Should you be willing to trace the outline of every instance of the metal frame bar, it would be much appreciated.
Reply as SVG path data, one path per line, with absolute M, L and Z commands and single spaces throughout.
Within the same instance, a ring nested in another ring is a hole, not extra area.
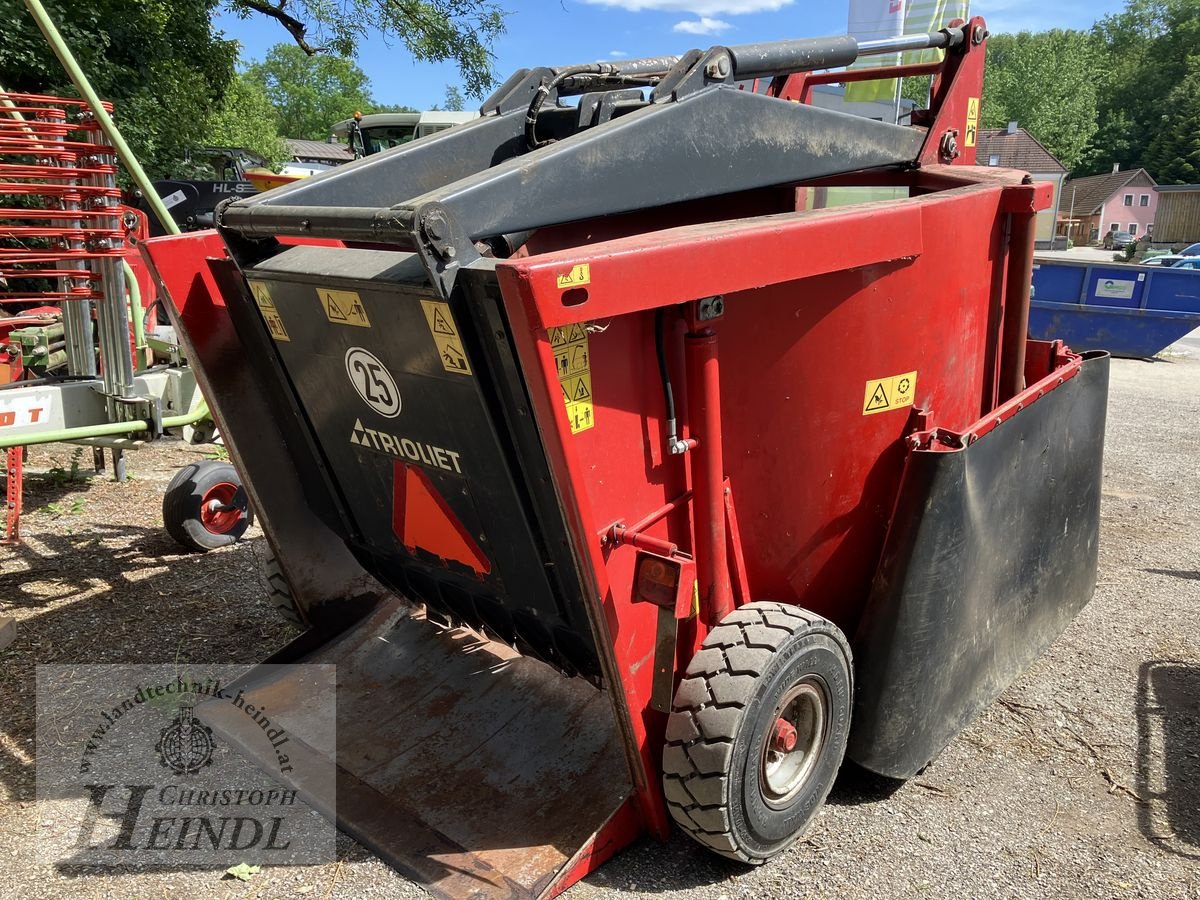
M 457 273 L 480 256 L 482 241 L 504 256 L 533 229 L 862 170 L 910 166 L 930 151 L 926 131 L 786 102 L 781 90 L 766 94 L 743 90 L 739 81 L 774 77 L 776 88 L 815 69 L 847 64 L 863 56 L 931 46 L 948 49 L 947 61 L 921 71 L 947 71 L 952 60 L 971 55 L 986 34 L 974 19 L 968 27 L 959 21 L 941 32 L 863 43 L 845 36 L 695 50 L 681 56 L 518 71 L 484 104 L 482 119 L 256 197 L 233 201 L 219 209 L 216 222 L 241 265 L 271 253 L 270 243 L 255 247 L 251 241 L 285 235 L 387 243 L 416 249 L 444 299 L 451 295 Z M 594 101 L 581 110 L 559 104 L 561 96 L 584 93 Z M 529 142 L 538 121 L 545 121 L 546 144 L 532 150 Z M 654 89 L 648 101 L 629 100 L 630 86 Z M 602 87 L 623 100 L 605 107 Z M 651 178 L 630 177 L 632 165 L 654 174 Z M 882 77 L 877 69 L 861 77 Z

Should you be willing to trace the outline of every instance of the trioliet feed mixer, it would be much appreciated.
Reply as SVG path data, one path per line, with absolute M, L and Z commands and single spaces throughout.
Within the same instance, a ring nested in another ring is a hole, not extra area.
M 308 633 L 276 657 L 338 665 L 338 823 L 433 892 L 454 896 L 534 896 L 561 891 L 643 832 L 665 837 L 672 822 L 720 855 L 759 864 L 786 849 L 815 817 L 845 756 L 887 777 L 912 777 L 1052 641 L 1090 597 L 1095 581 L 1108 360 L 1025 338 L 1036 212 L 1051 204 L 1051 188 L 1018 171 L 974 167 L 986 26 L 979 18 L 937 32 L 863 44 L 847 37 L 724 47 L 668 57 L 516 72 L 485 105 L 479 120 L 221 209 L 217 230 L 149 242 L 149 254 L 174 304 L 179 326 Z M 931 109 L 898 126 L 810 106 L 818 84 L 932 73 Z M 871 54 L 932 46 L 946 50 L 941 63 L 814 74 Z M 276 681 L 252 691 L 279 714 L 295 694 Z

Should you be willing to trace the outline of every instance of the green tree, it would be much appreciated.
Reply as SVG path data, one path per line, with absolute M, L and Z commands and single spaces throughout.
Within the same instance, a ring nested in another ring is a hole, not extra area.
M 274 108 L 278 132 L 286 137 L 322 140 L 328 137 L 331 128 L 336 122 L 349 118 L 357 111 L 369 113 L 374 105 L 370 95 L 370 83 L 364 72 L 351 60 L 329 55 L 309 55 L 296 45 L 278 44 L 270 49 L 264 61 L 249 66 L 245 78 L 261 88 Z
M 913 101 L 916 109 L 926 109 L 929 104 L 929 95 L 932 78 L 928 76 L 918 76 L 902 79 L 902 98 Z
M 1096 74 L 1100 80 L 1099 129 L 1085 165 L 1089 171 L 1106 172 L 1114 162 L 1128 169 L 1146 165 L 1156 178 L 1160 175 L 1150 164 L 1150 159 L 1160 160 L 1162 151 L 1151 153 L 1150 149 L 1164 126 L 1164 115 L 1171 121 L 1173 112 L 1168 109 L 1173 93 L 1189 76 L 1190 60 L 1200 46 L 1200 0 L 1129 0 L 1125 9 L 1098 22 L 1093 31 L 1105 56 Z
M 1046 146 L 1068 169 L 1076 168 L 1088 152 L 1098 128 L 1098 91 L 1096 73 L 1102 59 L 1094 37 L 1085 32 L 1058 29 L 1044 32 L 994 35 L 988 42 L 982 109 L 984 127 L 1001 127 L 1015 120 Z
M 222 103 L 209 122 L 205 143 L 212 145 L 243 148 L 262 158 L 275 170 L 290 157 L 289 149 L 279 135 L 275 112 L 262 86 L 244 75 L 235 79 L 226 93 Z
M 447 111 L 460 112 L 464 110 L 465 106 L 465 100 L 460 89 L 456 86 L 452 85 L 447 85 L 445 91 L 445 98 L 443 102 L 443 108 Z
M 136 155 L 153 178 L 170 175 L 192 145 L 202 142 L 211 110 L 218 106 L 235 73 L 236 44 L 213 32 L 210 17 L 219 0 L 198 0 L 182 3 L 166 0 L 92 0 L 86 3 L 69 0 L 44 0 L 46 7 L 99 94 L 115 103 L 115 119 Z M 5 22 L 0 48 L 0 85 L 11 91 L 75 95 L 73 87 L 20 0 L 0 0 L 0 21 Z
M 300 49 L 309 55 L 325 52 L 344 57 L 352 57 L 365 37 L 376 32 L 400 40 L 415 60 L 437 62 L 447 60 L 456 61 L 469 95 L 481 98 L 495 81 L 492 71 L 492 44 L 505 30 L 502 9 L 491 0 L 343 0 L 335 3 L 328 0 L 228 0 L 228 7 L 244 18 L 261 14 L 273 19 L 285 28 Z
M 1190 62 L 1189 72 L 1168 95 L 1158 126 L 1154 131 L 1143 157 L 1144 165 L 1161 184 L 1200 184 L 1200 56 L 1193 56 Z

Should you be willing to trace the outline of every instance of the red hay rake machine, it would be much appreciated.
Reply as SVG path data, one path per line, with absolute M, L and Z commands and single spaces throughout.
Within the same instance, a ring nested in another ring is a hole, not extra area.
M 172 342 L 146 336 L 157 325 L 154 283 L 136 248 L 148 235 L 146 216 L 126 204 L 117 181 L 118 161 L 92 106 L 80 99 L 0 92 L 0 446 L 6 455 L 4 544 L 18 542 L 26 446 L 54 442 L 71 442 L 92 447 L 97 471 L 104 469 L 104 449 L 110 449 L 116 480 L 125 480 L 125 449 L 136 449 L 171 428 L 188 428 L 197 440 L 212 434 L 202 426 L 209 418 L 193 377 Z M 199 487 L 195 476 L 217 474 L 216 463 L 206 473 L 188 471 L 180 476 L 174 502 L 166 505 L 168 529 L 186 545 L 205 550 L 245 531 L 250 517 L 231 466 L 221 466 L 223 492 L 210 504 L 205 493 L 194 503 L 187 498 Z
M 845 757 L 894 779 L 917 774 L 1057 636 L 1092 594 L 1096 570 L 1108 358 L 1026 338 L 1035 220 L 1052 195 L 1023 172 L 974 166 L 987 26 L 978 18 L 932 33 L 867 43 L 841 37 L 714 48 L 668 57 L 517 71 L 486 103 L 479 120 L 218 210 L 217 230 L 148 241 L 147 253 L 308 633 L 271 660 L 335 663 L 338 668 L 337 797 L 314 798 L 347 830 L 439 896 L 549 896 L 568 887 L 642 833 L 664 837 L 673 824 L 721 856 L 758 864 L 786 850 L 814 819 Z M 898 126 L 807 104 L 815 83 L 932 74 L 931 107 Z M 303 699 L 284 678 L 249 679 L 245 695 L 283 721 Z M 942 48 L 941 63 L 833 72 L 865 55 Z

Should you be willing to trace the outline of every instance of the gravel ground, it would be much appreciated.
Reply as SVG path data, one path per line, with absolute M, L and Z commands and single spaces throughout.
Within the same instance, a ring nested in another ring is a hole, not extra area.
M 570 892 L 580 900 L 614 895 L 734 897 L 1200 898 L 1200 642 L 1194 625 L 1200 609 L 1200 360 L 1193 356 L 1154 362 L 1115 360 L 1106 458 L 1100 583 L 1095 599 L 1052 648 L 920 777 L 899 787 L 845 771 L 810 836 L 772 864 L 752 871 L 718 860 L 677 834 L 667 845 L 642 841 Z M 295 634 L 263 602 L 257 564 L 265 549 L 257 530 L 239 546 L 202 556 L 181 554 L 159 526 L 160 494 L 176 468 L 213 450 L 166 443 L 130 456 L 131 483 L 70 479 L 72 448 L 37 449 L 31 461 L 23 548 L 0 548 L 0 613 L 19 619 L 19 640 L 0 657 L 0 897 L 418 897 L 422 893 L 346 837 L 339 840 L 339 862 L 324 866 L 267 870 L 246 884 L 222 878 L 220 870 L 88 872 L 58 870 L 39 853 L 39 811 L 33 800 L 33 671 L 38 662 L 252 661 L 263 657 Z

